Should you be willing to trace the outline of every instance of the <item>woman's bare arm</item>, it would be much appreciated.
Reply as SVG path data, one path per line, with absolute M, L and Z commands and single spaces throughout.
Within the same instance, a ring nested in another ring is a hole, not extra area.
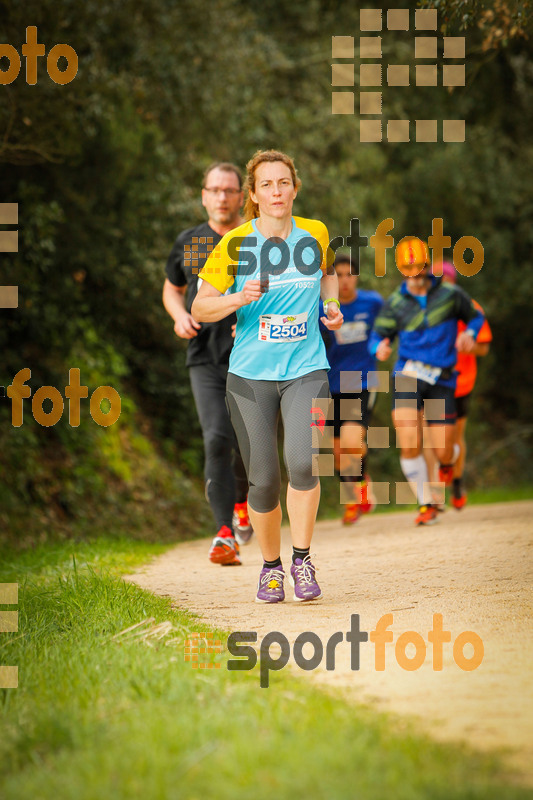
M 215 322 L 224 318 L 241 307 L 259 299 L 261 295 L 259 280 L 250 280 L 245 285 L 242 291 L 226 295 L 222 293 L 206 281 L 202 283 L 191 309 L 192 316 L 199 322 Z

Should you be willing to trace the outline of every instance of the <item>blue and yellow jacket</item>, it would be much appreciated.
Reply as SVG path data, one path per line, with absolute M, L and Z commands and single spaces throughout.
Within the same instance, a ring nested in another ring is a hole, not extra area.
M 385 338 L 389 338 L 392 343 L 398 334 L 399 340 L 398 359 L 394 368 L 394 373 L 402 371 L 407 360 L 413 360 L 446 370 L 452 370 L 457 360 L 457 353 L 455 343 L 457 336 L 457 323 L 459 319 L 467 324 L 467 330 L 476 338 L 484 322 L 484 315 L 473 304 L 466 292 L 459 286 L 443 282 L 441 278 L 430 276 L 431 286 L 427 295 L 422 297 L 411 294 L 408 290 L 406 281 L 389 297 L 375 321 L 369 344 L 369 351 L 375 355 L 379 343 Z

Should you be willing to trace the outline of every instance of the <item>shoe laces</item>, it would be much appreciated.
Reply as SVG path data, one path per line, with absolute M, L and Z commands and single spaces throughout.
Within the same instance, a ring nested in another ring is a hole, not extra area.
M 295 570 L 298 574 L 298 581 L 302 583 L 312 584 L 315 580 L 315 575 L 316 569 L 311 562 L 311 556 L 309 555 L 303 559 L 302 565 L 293 565 Z
M 283 585 L 285 574 L 283 570 L 278 568 L 273 568 L 268 570 L 260 579 L 260 586 L 268 585 L 273 579 L 277 580 L 280 585 Z

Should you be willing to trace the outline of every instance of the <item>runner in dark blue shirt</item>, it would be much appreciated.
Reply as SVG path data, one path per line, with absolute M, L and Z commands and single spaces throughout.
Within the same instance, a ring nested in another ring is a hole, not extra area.
M 358 288 L 358 275 L 351 274 L 350 257 L 346 255 L 338 255 L 334 263 L 339 283 L 339 298 L 344 319 L 342 327 L 335 331 L 323 330 L 330 370 L 328 376 L 334 407 L 334 445 L 335 467 L 340 474 L 341 484 L 341 501 L 345 506 L 343 524 L 354 524 L 361 514 L 372 510 L 374 506 L 370 489 L 369 478 L 366 472 L 366 457 L 367 453 L 366 434 L 377 392 L 367 382 L 367 374 L 376 370 L 376 359 L 368 350 L 368 340 L 375 320 L 383 304 L 383 298 L 376 292 Z

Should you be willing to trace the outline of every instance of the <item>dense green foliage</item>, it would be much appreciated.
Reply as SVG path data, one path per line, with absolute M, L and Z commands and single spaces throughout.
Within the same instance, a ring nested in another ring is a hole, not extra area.
M 371 235 L 380 219 L 393 217 L 395 240 L 408 233 L 429 236 L 432 217 L 442 217 L 452 243 L 467 233 L 480 239 L 486 252 L 483 271 L 463 284 L 486 307 L 496 340 L 482 368 L 472 422 L 476 445 L 471 451 L 477 471 L 495 482 L 532 477 L 528 451 L 532 381 L 526 365 L 533 345 L 529 311 L 533 303 L 531 203 L 533 89 L 531 24 L 527 4 L 439 2 L 420 4 L 438 6 L 447 34 L 467 34 L 467 80 L 465 89 L 383 87 L 385 117 L 417 119 L 466 118 L 466 143 L 359 144 L 358 116 L 331 116 L 331 35 L 359 34 L 359 3 L 313 1 L 306 3 L 230 0 L 198 4 L 188 0 L 88 0 L 84 3 L 27 0 L 24 4 L 0 3 L 0 40 L 21 49 L 27 25 L 35 25 L 47 51 L 58 42 L 70 43 L 79 56 L 79 73 L 72 83 L 60 87 L 47 76 L 45 59 L 39 59 L 38 84 L 27 86 L 23 69 L 14 83 L 1 87 L 0 122 L 1 201 L 19 203 L 20 253 L 0 255 L 2 283 L 20 285 L 20 308 L 0 311 L 1 384 L 7 386 L 18 369 L 30 366 L 32 391 L 42 385 L 66 386 L 69 367 L 79 367 L 90 394 L 101 383 L 116 387 L 122 394 L 124 415 L 114 429 L 100 430 L 87 415 L 78 429 L 70 429 L 66 416 L 52 429 L 33 425 L 27 400 L 24 426 L 11 429 L 9 402 L 0 402 L 0 463 L 5 474 L 1 501 L 53 511 L 53 519 L 78 517 L 88 503 L 121 504 L 132 491 L 124 440 L 155 444 L 160 471 L 201 474 L 201 442 L 184 363 L 184 343 L 177 342 L 160 299 L 164 264 L 176 232 L 204 218 L 197 191 L 203 169 L 212 159 L 230 159 L 242 165 L 257 148 L 276 146 L 294 155 L 304 184 L 296 212 L 325 220 L 332 235 L 348 235 L 350 218 L 359 217 L 363 234 Z M 412 33 L 384 36 L 384 56 L 388 63 L 412 63 Z M 398 280 L 390 252 L 387 277 L 376 279 L 368 250 L 362 260 L 363 284 L 387 294 Z M 393 455 L 388 452 L 375 462 L 391 475 Z M 382 405 L 380 424 L 388 424 L 388 408 Z

